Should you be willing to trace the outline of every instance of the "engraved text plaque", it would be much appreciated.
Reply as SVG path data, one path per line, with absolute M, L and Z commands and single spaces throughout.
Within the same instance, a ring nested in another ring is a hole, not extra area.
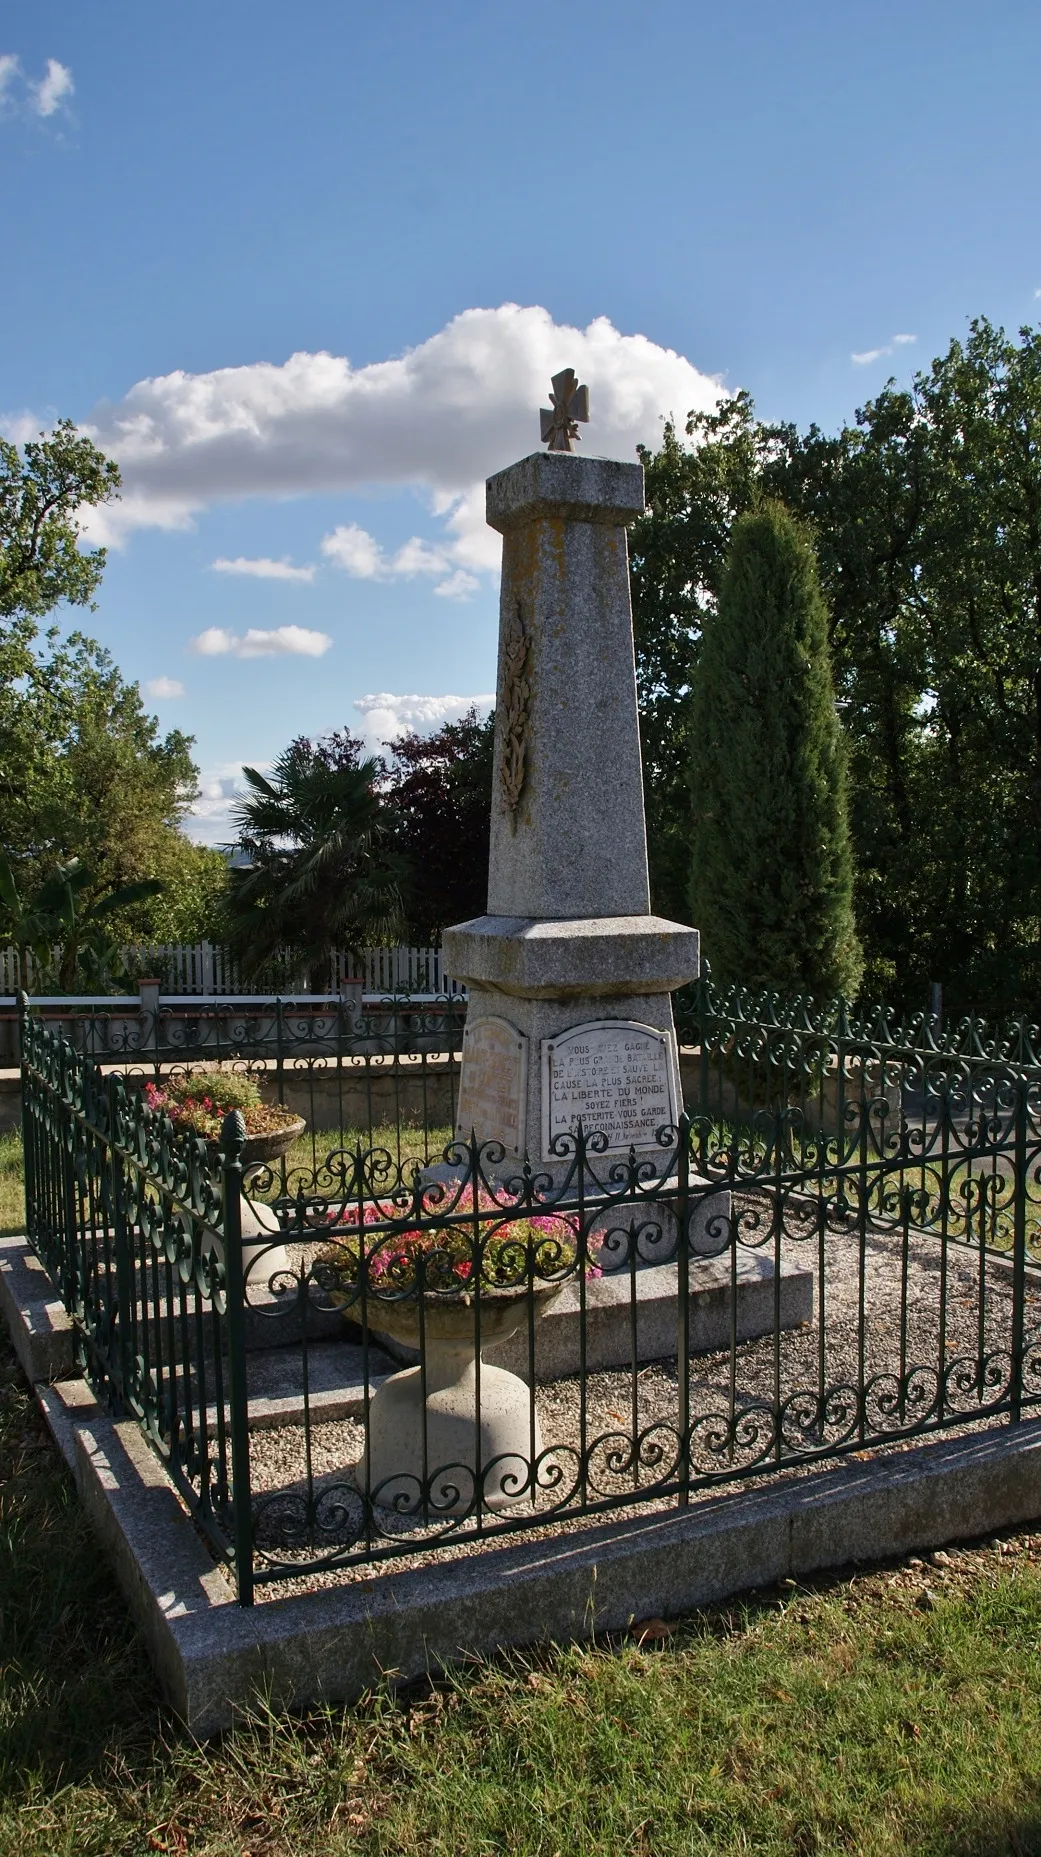
M 677 1068 L 672 1034 L 631 1021 L 603 1020 L 579 1025 L 542 1042 L 542 1114 L 543 1159 L 552 1159 L 551 1143 L 557 1136 L 574 1132 L 580 1120 L 586 1133 L 601 1132 L 607 1136 L 608 1153 L 656 1145 L 657 1130 L 678 1120 Z

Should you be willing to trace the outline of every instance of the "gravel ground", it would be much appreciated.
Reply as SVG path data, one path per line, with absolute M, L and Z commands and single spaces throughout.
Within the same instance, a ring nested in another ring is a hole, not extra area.
M 906 1432 L 935 1402 L 940 1359 L 948 1374 L 947 1412 L 965 1414 L 958 1429 L 975 1429 L 998 1421 L 980 1417 L 979 1358 L 993 1354 L 995 1379 L 982 1398 L 993 1397 L 1006 1377 L 1012 1301 L 1010 1272 L 959 1247 L 949 1246 L 945 1265 L 936 1239 L 871 1232 L 864 1245 L 863 1272 L 857 1235 L 827 1235 L 822 1279 L 817 1239 L 782 1244 L 781 1258 L 815 1270 L 816 1319 L 808 1327 L 740 1345 L 734 1354 L 699 1356 L 690 1361 L 690 1412 L 694 1427 L 692 1468 L 716 1478 L 706 1494 L 725 1488 L 737 1472 L 760 1461 L 771 1466 L 752 1483 L 808 1473 L 851 1427 L 857 1384 L 868 1384 L 868 1428 L 875 1438 L 866 1455 L 909 1447 Z M 628 1370 L 589 1375 L 585 1392 L 585 1437 L 590 1453 L 588 1500 L 613 1504 L 605 1519 L 618 1519 L 675 1504 L 675 1497 L 631 1499 L 666 1477 L 675 1459 L 679 1388 L 675 1360 L 649 1364 L 633 1379 Z M 362 1456 L 362 1428 L 352 1420 L 313 1425 L 308 1440 L 297 1425 L 253 1433 L 251 1445 L 253 1487 L 258 1509 L 258 1545 L 284 1566 L 311 1558 L 315 1550 L 294 1542 L 294 1523 L 307 1488 L 308 1449 L 322 1527 L 320 1554 L 346 1549 L 361 1523 L 362 1507 L 352 1468 Z M 538 1386 L 535 1397 L 544 1450 L 544 1490 L 509 1511 L 518 1532 L 491 1529 L 502 1542 L 538 1538 L 547 1524 L 525 1530 L 524 1518 L 547 1514 L 573 1487 L 582 1434 L 582 1396 L 577 1378 Z M 383 1546 L 396 1537 L 414 1544 L 386 1563 L 357 1562 L 259 1586 L 262 1599 L 423 1565 L 439 1535 L 456 1534 L 437 1556 L 454 1558 L 480 1550 L 474 1523 L 432 1523 L 380 1510 Z M 1041 1326 L 1041 1284 L 1033 1277 L 1026 1288 L 1026 1335 Z M 784 1471 L 774 1467 L 776 1401 L 784 1409 Z M 550 1527 L 570 1533 L 590 1525 L 574 1506 Z M 1041 1392 L 1041 1358 L 1035 1353 L 1028 1383 Z M 823 1412 L 816 1394 L 821 1380 L 831 1391 Z M 913 1368 L 902 1407 L 897 1381 Z M 733 1442 L 725 1444 L 731 1413 L 736 1422 Z M 858 1356 L 863 1306 L 863 1371 Z

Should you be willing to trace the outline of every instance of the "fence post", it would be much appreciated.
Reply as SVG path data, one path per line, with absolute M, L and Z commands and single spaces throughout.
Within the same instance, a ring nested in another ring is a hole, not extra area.
M 31 1036 L 30 1005 L 27 993 L 22 989 L 18 995 L 19 1031 L 19 1058 L 21 1070 L 21 1109 L 26 1220 L 26 1234 L 30 1242 L 35 1244 L 36 1208 L 35 1174 L 35 1145 L 30 1104 L 30 1092 L 27 1075 L 27 1066 Z
M 1012 1286 L 1010 1415 L 1012 1424 L 1022 1419 L 1025 1304 L 1026 1236 L 1028 1187 L 1027 1144 L 1028 1132 L 1028 1080 L 1021 1072 L 1015 1082 L 1013 1279 Z
M 134 1327 L 134 1285 L 127 1216 L 124 1171 L 118 1140 L 121 1080 L 115 1073 L 107 1077 L 107 1129 L 114 1258 L 116 1266 L 118 1367 L 120 1379 L 118 1394 L 121 1405 L 125 1408 L 128 1390 L 132 1384 L 131 1350 Z
M 225 1117 L 221 1132 L 223 1183 L 223 1236 L 225 1259 L 226 1316 L 228 1331 L 230 1418 L 235 1566 L 239 1603 L 244 1606 L 252 1605 L 254 1598 L 251 1497 L 241 1215 L 242 1153 L 247 1133 L 241 1111 L 234 1110 Z

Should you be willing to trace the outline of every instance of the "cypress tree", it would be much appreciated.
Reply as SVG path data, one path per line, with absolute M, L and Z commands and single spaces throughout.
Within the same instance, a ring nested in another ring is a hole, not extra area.
M 827 615 L 811 540 L 780 504 L 765 503 L 736 521 L 717 609 L 706 625 L 692 689 L 692 781 L 694 814 L 691 901 L 714 977 L 721 981 L 809 994 L 818 999 L 856 992 L 863 966 L 852 910 L 852 862 L 848 829 L 845 744 L 836 707 L 829 652 Z

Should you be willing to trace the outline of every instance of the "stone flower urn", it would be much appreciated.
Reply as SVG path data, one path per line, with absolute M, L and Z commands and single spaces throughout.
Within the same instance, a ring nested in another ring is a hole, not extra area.
M 427 1291 L 422 1296 L 426 1394 L 424 1403 L 422 1368 L 417 1365 L 393 1375 L 378 1388 L 371 1401 L 366 1456 L 369 1488 L 376 1503 L 408 1515 L 423 1511 L 424 1479 L 430 1480 L 426 1508 L 430 1517 L 478 1512 L 480 1496 L 485 1507 L 500 1510 L 532 1496 L 531 1482 L 543 1447 L 533 1392 L 519 1376 L 481 1360 L 478 1390 L 474 1296 L 462 1287 L 459 1292 Z M 510 1287 L 482 1286 L 480 1300 L 480 1349 L 503 1343 L 527 1323 L 530 1297 L 537 1320 L 566 1287 L 562 1281 L 529 1286 L 527 1281 Z M 420 1298 L 373 1296 L 369 1302 L 370 1327 L 417 1351 L 421 1341 Z
M 242 1153 L 243 1187 L 241 1198 L 242 1263 L 247 1297 L 268 1283 L 275 1274 L 292 1269 L 284 1243 L 277 1241 L 281 1230 L 276 1213 L 262 1201 L 250 1199 L 248 1190 L 250 1177 L 266 1166 L 280 1159 L 304 1133 L 307 1125 L 303 1117 L 293 1116 L 278 1128 L 247 1136 Z M 212 1143 L 213 1152 L 218 1152 L 218 1143 Z

